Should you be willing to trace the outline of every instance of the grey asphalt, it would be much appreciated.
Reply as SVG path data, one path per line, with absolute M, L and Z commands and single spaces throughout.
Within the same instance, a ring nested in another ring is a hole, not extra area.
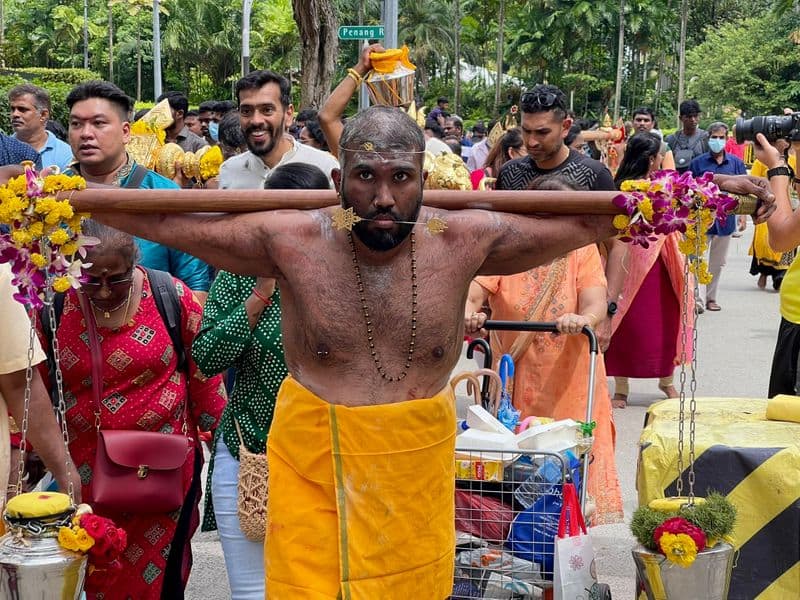
M 769 372 L 779 320 L 779 297 L 768 284 L 767 291 L 756 288 L 756 278 L 748 274 L 751 257 L 747 254 L 753 230 L 750 223 L 743 236 L 732 240 L 727 263 L 722 275 L 717 300 L 723 309 L 716 313 L 707 312 L 699 317 L 697 396 L 766 398 Z M 637 505 L 635 478 L 638 453 L 638 441 L 647 407 L 663 398 L 657 387 L 657 380 L 632 380 L 628 409 L 614 411 L 617 431 L 616 455 L 622 490 L 626 519 L 630 518 Z M 625 524 L 594 527 L 591 531 L 598 559 L 598 574 L 600 580 L 611 585 L 613 598 L 626 600 L 634 598 L 634 567 L 630 552 L 634 542 Z M 222 600 L 231 598 L 220 544 L 216 533 L 199 533 L 193 538 L 194 564 L 186 594 L 187 599 Z M 455 372 L 473 368 L 472 363 L 463 358 Z

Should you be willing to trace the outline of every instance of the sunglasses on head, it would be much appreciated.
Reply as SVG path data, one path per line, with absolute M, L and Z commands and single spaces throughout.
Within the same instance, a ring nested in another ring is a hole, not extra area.
M 558 97 L 555 93 L 550 92 L 546 93 L 541 93 L 527 92 L 521 95 L 521 104 L 530 105 L 537 105 L 542 108 L 550 108 L 556 104 Z

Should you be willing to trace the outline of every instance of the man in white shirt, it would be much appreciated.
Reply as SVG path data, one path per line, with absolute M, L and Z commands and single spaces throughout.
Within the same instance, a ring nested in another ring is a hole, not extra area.
M 248 189 L 263 188 L 272 171 L 279 165 L 294 162 L 302 162 L 316 166 L 322 170 L 330 180 L 332 170 L 340 168 L 338 161 L 329 153 L 300 143 L 286 132 L 292 121 L 291 84 L 287 79 L 269 70 L 258 70 L 250 73 L 237 82 L 236 91 L 239 107 L 241 128 L 249 151 L 230 158 L 221 165 L 219 177 L 220 187 L 224 189 Z

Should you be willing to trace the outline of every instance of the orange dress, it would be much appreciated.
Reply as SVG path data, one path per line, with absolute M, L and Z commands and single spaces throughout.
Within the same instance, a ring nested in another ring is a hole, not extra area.
M 533 340 L 515 364 L 513 405 L 522 412 L 521 417 L 536 416 L 586 421 L 589 363 L 588 340 L 582 335 L 568 335 L 534 334 Z M 562 314 L 578 312 L 578 298 L 582 289 L 607 286 L 598 249 L 593 245 L 573 251 L 549 264 L 516 275 L 506 276 L 477 277 L 475 281 L 487 290 L 493 319 L 503 320 L 552 321 Z M 596 373 L 592 419 L 596 422 L 593 461 L 589 469 L 589 494 L 596 499 L 597 511 L 594 524 L 620 522 L 623 516 L 621 495 L 614 453 L 615 433 L 603 359 L 600 355 L 596 360 Z M 496 360 L 510 350 L 519 333 L 491 331 L 491 347 Z

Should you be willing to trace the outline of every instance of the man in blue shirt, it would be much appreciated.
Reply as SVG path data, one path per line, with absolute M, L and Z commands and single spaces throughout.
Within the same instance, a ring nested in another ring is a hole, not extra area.
M 24 161 L 32 161 L 35 165 L 37 169 L 41 169 L 41 160 L 38 152 L 29 145 L 19 141 L 0 132 L 0 166 L 11 165 L 17 165 Z
M 745 163 L 736 156 L 725 152 L 724 148 L 728 137 L 728 128 L 726 124 L 721 122 L 715 122 L 710 125 L 708 129 L 709 136 L 708 141 L 709 151 L 693 159 L 690 165 L 690 170 L 696 178 L 707 172 L 718 174 L 725 174 L 738 175 L 747 173 Z M 706 287 L 706 309 L 710 311 L 718 311 L 722 309 L 716 301 L 718 288 L 722 269 L 725 265 L 731 236 L 736 229 L 736 215 L 730 215 L 724 224 L 720 225 L 716 219 L 707 233 L 709 244 L 709 271 L 712 276 L 712 281 Z
M 69 140 L 76 159 L 68 171 L 76 171 L 89 182 L 122 187 L 145 189 L 166 189 L 179 187 L 176 183 L 136 163 L 128 154 L 125 147 L 130 138 L 130 124 L 128 120 L 134 103 L 123 91 L 113 84 L 103 81 L 89 81 L 75 87 L 67 97 L 66 102 L 70 110 Z M 195 257 L 163 245 L 137 238 L 137 242 L 141 255 L 140 264 L 150 268 L 168 272 L 185 283 L 203 303 L 210 285 L 210 269 L 206 264 Z
M 11 89 L 8 94 L 11 124 L 15 132 L 13 137 L 29 145 L 39 153 L 42 167 L 56 166 L 61 170 L 66 169 L 72 160 L 72 151 L 69 145 L 59 139 L 51 132 L 46 129 L 46 125 L 51 113 L 51 103 L 49 93 L 43 88 L 30 84 L 22 84 Z

